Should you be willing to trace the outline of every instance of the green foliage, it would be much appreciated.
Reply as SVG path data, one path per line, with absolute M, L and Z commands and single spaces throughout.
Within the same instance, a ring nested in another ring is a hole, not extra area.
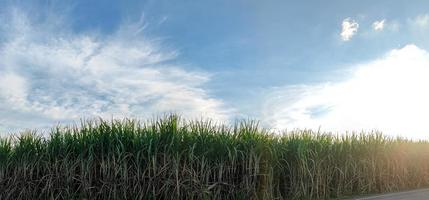
M 0 199 L 327 199 L 350 195 L 396 191 L 406 189 L 429 186 L 429 143 L 422 141 L 411 141 L 399 138 L 388 138 L 377 132 L 356 134 L 335 135 L 318 133 L 307 130 L 297 130 L 280 135 L 271 133 L 258 127 L 255 121 L 239 123 L 232 127 L 214 124 L 210 121 L 186 121 L 174 114 L 163 118 L 143 123 L 135 120 L 109 121 L 100 120 L 82 122 L 80 126 L 57 127 L 52 130 L 49 136 L 43 137 L 31 132 L 22 134 L 15 138 L 0 139 Z

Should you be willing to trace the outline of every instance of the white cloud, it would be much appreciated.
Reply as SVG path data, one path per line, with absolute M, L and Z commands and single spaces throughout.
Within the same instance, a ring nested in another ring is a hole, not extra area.
M 352 18 L 347 18 L 343 20 L 342 25 L 342 30 L 340 35 L 343 41 L 348 41 L 357 33 L 359 26 L 359 25 L 356 21 L 351 19 Z
M 384 20 L 376 21 L 372 24 L 373 29 L 376 31 L 382 31 L 384 28 L 385 24 L 385 20 L 383 19 Z
M 320 125 L 323 130 L 336 131 L 370 130 L 377 129 L 389 134 L 400 134 L 404 136 L 416 138 L 429 138 L 429 128 L 427 124 L 427 116 L 429 112 L 429 78 L 429 52 L 412 45 L 408 45 L 401 49 L 394 49 L 381 58 L 371 62 L 357 66 L 349 79 L 341 82 L 324 83 L 313 85 L 290 86 L 273 89 L 266 102 L 263 115 L 266 123 L 278 129 L 291 128 L 310 128 L 317 129 Z
M 12 130 L 22 128 L 35 128 L 49 126 L 56 122 L 66 122 L 78 119 L 98 116 L 110 118 L 126 116 L 143 117 L 166 112 L 177 112 L 189 117 L 208 117 L 218 120 L 227 120 L 230 109 L 226 108 L 223 102 L 210 96 L 209 92 L 204 88 L 211 75 L 207 73 L 186 70 L 179 65 L 166 64 L 171 60 L 176 58 L 177 52 L 165 49 L 148 39 L 137 34 L 142 30 L 143 24 L 125 24 L 116 32 L 108 36 L 89 34 L 77 34 L 63 28 L 65 22 L 55 23 L 34 22 L 24 14 L 16 10 L 12 10 L 7 17 L 1 17 L 0 24 L 0 110 L 2 114 L 0 118 L 0 131 Z

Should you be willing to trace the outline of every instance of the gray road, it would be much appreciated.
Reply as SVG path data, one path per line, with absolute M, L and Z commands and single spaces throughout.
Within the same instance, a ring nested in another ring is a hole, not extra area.
M 404 192 L 393 193 L 381 195 L 366 197 L 361 198 L 357 198 L 354 200 L 429 200 L 429 189 L 419 189 L 421 190 L 416 190 Z

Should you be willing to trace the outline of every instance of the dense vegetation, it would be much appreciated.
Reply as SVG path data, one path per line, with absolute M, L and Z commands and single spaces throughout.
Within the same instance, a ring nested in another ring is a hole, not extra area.
M 378 133 L 334 135 L 318 133 L 307 130 L 294 131 L 279 135 L 259 128 L 255 122 L 243 122 L 231 127 L 213 124 L 209 121 L 197 121 L 187 122 L 172 115 L 143 123 L 133 120 L 84 122 L 81 126 L 59 127 L 52 130 L 49 137 L 44 137 L 31 133 L 24 133 L 16 137 L 4 138 L 0 140 L 0 199 L 326 199 L 350 195 L 394 191 L 429 186 L 429 143 L 389 138 Z

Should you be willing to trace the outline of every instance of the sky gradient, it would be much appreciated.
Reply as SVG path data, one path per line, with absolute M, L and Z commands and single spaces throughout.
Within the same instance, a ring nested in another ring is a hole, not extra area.
M 425 119 L 429 109 L 429 78 L 429 11 L 429 4 L 426 0 L 406 1 L 321 1 L 258 1 L 254 0 L 178 1 L 14 1 L 2 0 L 0 7 L 0 132 L 9 133 L 24 129 L 43 129 L 59 123 L 65 124 L 96 117 L 111 118 L 133 117 L 145 118 L 169 112 L 177 112 L 188 118 L 209 118 L 225 122 L 248 118 L 260 120 L 263 126 L 279 129 L 308 128 L 330 131 L 379 130 L 389 134 L 417 138 L 429 138 L 429 127 L 425 126 Z

